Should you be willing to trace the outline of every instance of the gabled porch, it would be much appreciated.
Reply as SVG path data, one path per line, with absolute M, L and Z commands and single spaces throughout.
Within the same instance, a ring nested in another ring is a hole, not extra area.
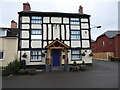
M 60 41 L 61 40 L 56 39 L 56 40 L 52 42 L 44 48 L 48 49 L 47 50 L 46 55 L 46 71 L 53 70 L 51 71 L 56 70 L 68 70 L 68 66 L 67 68 L 68 64 L 68 51 L 67 53 L 69 46 Z M 63 58 L 64 60 L 63 64 L 64 62 L 64 67 L 62 67 L 62 62 Z M 61 54 L 64 52 L 64 55 Z

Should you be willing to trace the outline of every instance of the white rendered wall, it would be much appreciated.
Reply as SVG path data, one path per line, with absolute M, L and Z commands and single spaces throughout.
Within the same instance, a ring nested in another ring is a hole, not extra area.
M 81 23 L 81 28 L 84 29 L 88 29 L 89 28 L 88 23 Z
M 31 35 L 31 39 L 42 39 L 42 35 Z
M 33 29 L 42 29 L 42 25 L 40 24 L 32 24 L 31 27 Z
M 23 16 L 22 19 L 22 23 L 30 23 L 30 17 L 26 16 Z
M 68 24 L 69 22 L 69 18 L 63 18 L 63 22 L 64 24 Z
M 43 23 L 50 23 L 50 18 L 48 17 L 43 17 Z
M 50 36 L 52 35 L 51 30 L 51 24 L 49 24 L 48 27 L 48 39 L 49 39 L 53 38 Z
M 88 22 L 88 19 L 87 18 L 83 18 L 82 17 L 81 22 Z
M 87 30 L 81 30 L 82 34 L 80 35 L 82 35 L 82 39 L 89 39 L 89 31 Z
M 89 48 L 90 47 L 90 43 L 89 40 L 82 40 L 82 48 Z
M 22 29 L 30 29 L 30 28 L 29 24 L 22 24 Z
M 46 35 L 47 37 L 47 27 L 45 23 L 43 26 L 43 39 L 46 40 L 47 39 Z
M 51 23 L 62 23 L 62 18 L 60 17 L 51 17 Z
M 31 47 L 34 48 L 41 48 L 42 47 L 41 44 L 42 46 L 42 41 L 38 41 L 37 39 L 37 41 L 33 40 L 32 42 L 31 40 Z
M 74 30 L 80 30 L 80 26 L 78 25 L 71 25 L 71 29 Z
M 80 41 L 71 41 L 71 47 L 75 47 L 73 48 L 77 47 L 81 47 L 81 45 Z
M 22 31 L 22 38 L 29 38 L 29 31 Z
M 70 38 L 70 32 L 69 25 L 66 25 L 66 39 L 69 40 Z
M 66 39 L 65 38 L 65 33 L 66 35 L 64 25 L 61 25 L 61 35 L 62 33 L 61 37 L 62 35 L 62 40 Z
M 22 48 L 29 48 L 29 40 L 21 40 L 21 44 L 22 42 L 21 47 Z
M 53 37 L 54 41 L 56 38 L 60 39 L 60 27 L 58 26 L 55 27 L 54 25 L 53 30 Z

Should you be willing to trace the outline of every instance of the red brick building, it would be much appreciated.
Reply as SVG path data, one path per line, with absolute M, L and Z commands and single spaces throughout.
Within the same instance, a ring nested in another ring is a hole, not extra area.
M 106 31 L 106 32 L 98 37 L 97 38 L 95 42 L 92 42 L 92 47 L 93 53 L 99 53 L 110 52 L 114 52 L 114 56 L 116 57 L 120 57 L 120 31 Z

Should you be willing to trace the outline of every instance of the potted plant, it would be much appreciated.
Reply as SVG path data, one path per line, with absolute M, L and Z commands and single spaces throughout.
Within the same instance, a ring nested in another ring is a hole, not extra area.
M 72 67 L 71 66 L 71 71 L 78 71 L 79 69 L 79 68 L 76 61 L 74 61 Z
M 84 51 L 83 53 L 80 54 L 83 56 L 85 56 L 86 55 Z
M 93 56 L 93 53 L 90 53 L 89 56 Z
M 28 57 L 27 56 L 27 54 L 25 53 L 21 56 L 24 58 Z
M 85 71 L 86 69 L 85 61 L 83 60 L 80 66 L 80 70 Z

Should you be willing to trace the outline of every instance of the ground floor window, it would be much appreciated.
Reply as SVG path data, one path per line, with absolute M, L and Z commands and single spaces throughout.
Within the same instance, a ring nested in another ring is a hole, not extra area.
M 71 60 L 81 60 L 80 52 L 82 51 L 78 50 L 71 50 Z
M 4 54 L 4 52 L 2 51 L 0 51 L 0 60 L 3 60 Z
M 41 55 L 41 51 L 31 51 L 31 61 L 42 61 Z

